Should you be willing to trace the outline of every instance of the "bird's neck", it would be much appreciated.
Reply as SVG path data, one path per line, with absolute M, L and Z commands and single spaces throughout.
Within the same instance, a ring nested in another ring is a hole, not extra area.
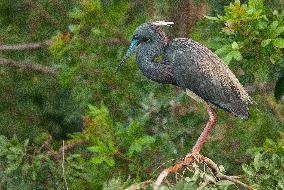
M 145 76 L 154 81 L 165 84 L 176 84 L 173 73 L 173 70 L 172 65 L 163 63 L 164 60 L 161 60 L 161 62 L 157 62 L 156 63 L 155 58 L 160 57 L 164 58 L 164 47 L 166 46 L 166 42 L 162 40 L 160 41 L 146 42 L 141 44 L 139 48 L 137 49 L 137 53 L 136 60 L 140 69 L 143 73 Z

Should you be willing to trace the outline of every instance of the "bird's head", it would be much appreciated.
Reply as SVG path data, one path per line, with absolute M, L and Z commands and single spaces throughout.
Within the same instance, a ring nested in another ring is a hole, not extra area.
M 165 40 L 166 39 L 166 35 L 165 34 L 160 28 L 160 26 L 168 26 L 174 24 L 173 22 L 160 21 L 156 21 L 154 22 L 141 24 L 141 25 L 137 27 L 132 37 L 131 43 L 123 59 L 117 67 L 116 72 L 118 71 L 121 66 L 125 63 L 127 59 L 138 46 L 143 43 L 149 43 L 149 42 Z

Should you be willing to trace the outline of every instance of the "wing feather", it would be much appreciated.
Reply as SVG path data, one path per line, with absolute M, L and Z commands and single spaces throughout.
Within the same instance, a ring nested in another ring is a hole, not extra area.
M 235 76 L 230 70 L 226 64 L 206 47 L 189 39 L 175 39 L 171 45 L 172 57 L 174 72 L 178 86 L 185 88 L 187 88 L 206 101 L 211 103 L 232 113 L 237 116 L 244 118 L 248 118 L 248 105 L 251 101 L 251 99 L 243 87 Z

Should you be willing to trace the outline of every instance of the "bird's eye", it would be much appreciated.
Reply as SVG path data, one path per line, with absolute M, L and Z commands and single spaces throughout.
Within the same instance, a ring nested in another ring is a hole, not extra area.
M 133 34 L 133 39 L 139 39 L 138 35 L 136 33 L 134 36 Z

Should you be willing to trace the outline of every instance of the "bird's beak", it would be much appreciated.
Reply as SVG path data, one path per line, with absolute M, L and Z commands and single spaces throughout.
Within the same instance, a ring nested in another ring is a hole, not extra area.
M 118 66 L 117 65 L 116 72 L 118 72 L 121 67 L 126 61 L 128 58 L 139 44 L 139 40 L 137 39 L 132 39 L 131 43 L 127 51 L 127 52 L 122 60 Z

